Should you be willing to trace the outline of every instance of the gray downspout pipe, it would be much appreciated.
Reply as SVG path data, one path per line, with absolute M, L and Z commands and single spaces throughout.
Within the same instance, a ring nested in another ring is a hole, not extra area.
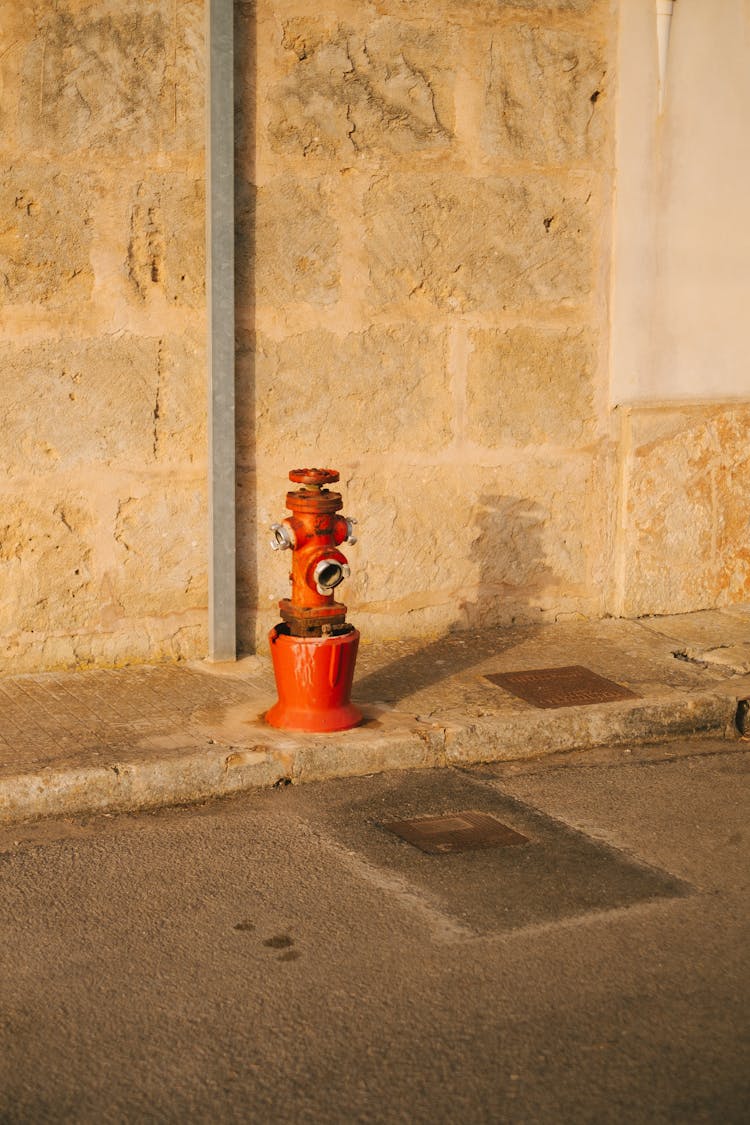
M 234 111 L 233 68 L 234 61 L 233 0 L 207 0 L 206 23 L 207 95 L 206 186 L 206 258 L 208 398 L 208 499 L 209 521 L 208 659 L 212 661 L 236 661 L 236 544 L 235 443 L 234 142 Z

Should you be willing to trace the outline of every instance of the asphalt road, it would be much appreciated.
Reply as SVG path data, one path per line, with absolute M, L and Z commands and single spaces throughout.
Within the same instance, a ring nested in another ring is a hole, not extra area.
M 618 1122 L 748 1122 L 750 1118 L 749 754 L 743 743 L 695 743 L 505 766 L 395 774 L 268 791 L 203 807 L 4 830 L 0 840 L 0 1122 Z M 487 849 L 426 854 L 383 825 L 428 814 L 450 819 L 465 811 L 488 813 L 526 839 Z

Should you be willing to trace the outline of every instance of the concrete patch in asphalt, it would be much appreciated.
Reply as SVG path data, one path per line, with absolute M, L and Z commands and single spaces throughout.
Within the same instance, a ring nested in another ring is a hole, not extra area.
M 426 898 L 432 907 L 457 920 L 475 933 L 501 933 L 627 907 L 654 900 L 689 895 L 693 890 L 686 882 L 598 841 L 486 784 L 452 770 L 444 770 L 327 782 L 325 804 L 319 800 L 315 785 L 284 793 L 295 815 L 307 818 L 313 827 L 371 866 L 393 874 Z M 527 844 L 429 855 L 387 829 L 388 823 L 426 816 L 455 817 L 467 812 L 488 814 L 529 839 Z

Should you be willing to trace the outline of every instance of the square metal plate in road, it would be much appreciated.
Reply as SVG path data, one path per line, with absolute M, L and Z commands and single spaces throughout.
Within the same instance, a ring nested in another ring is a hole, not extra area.
M 485 678 L 512 694 L 539 708 L 553 708 L 591 704 L 639 698 L 635 692 L 582 666 L 556 667 L 487 674 Z
M 529 843 L 529 838 L 502 823 L 492 816 L 485 813 L 474 811 L 463 811 L 459 813 L 420 817 L 384 823 L 383 827 L 423 851 L 432 854 L 442 854 L 477 849 Z

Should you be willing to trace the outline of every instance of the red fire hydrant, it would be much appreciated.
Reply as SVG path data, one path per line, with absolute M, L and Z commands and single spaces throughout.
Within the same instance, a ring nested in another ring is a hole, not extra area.
M 355 521 L 337 514 L 343 506 L 341 494 L 324 487 L 339 480 L 339 472 L 328 469 L 298 469 L 289 473 L 290 480 L 301 487 L 287 493 L 286 505 L 293 515 L 272 526 L 272 549 L 292 551 L 291 597 L 280 600 L 279 607 L 282 622 L 271 630 L 269 637 L 279 701 L 266 713 L 266 720 L 276 727 L 313 732 L 343 730 L 357 725 L 363 719 L 360 711 L 349 702 L 360 633 L 346 622 L 346 606 L 334 600 L 334 590 L 350 574 L 348 562 L 338 546 L 357 542 L 353 532 Z

